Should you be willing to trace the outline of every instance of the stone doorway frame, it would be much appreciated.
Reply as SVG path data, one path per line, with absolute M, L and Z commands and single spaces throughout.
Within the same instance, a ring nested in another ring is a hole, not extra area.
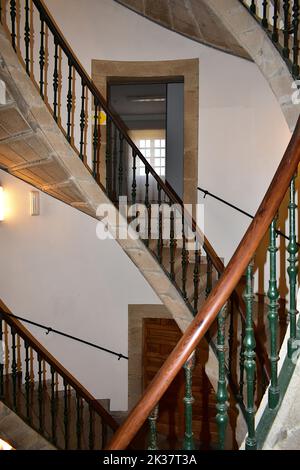
M 128 387 L 128 411 L 131 411 L 134 406 L 140 398 L 142 394 L 142 367 L 143 345 L 143 320 L 146 318 L 155 318 L 174 319 L 165 306 L 161 304 L 137 304 L 133 305 L 128 305 Z
M 198 164 L 198 144 L 199 122 L 199 59 L 188 59 L 161 61 L 113 61 L 92 59 L 92 80 L 100 91 L 103 96 L 107 97 L 108 87 L 108 83 L 114 79 L 130 80 L 137 79 L 150 79 L 157 80 L 160 78 L 164 81 L 169 78 L 174 80 L 175 77 L 182 77 L 184 82 L 184 180 L 183 185 L 184 189 L 183 202 L 187 204 L 197 204 Z M 101 167 L 101 173 L 105 176 L 105 168 Z M 105 139 L 103 139 L 103 152 L 105 152 Z M 106 159 L 101 158 L 102 162 Z

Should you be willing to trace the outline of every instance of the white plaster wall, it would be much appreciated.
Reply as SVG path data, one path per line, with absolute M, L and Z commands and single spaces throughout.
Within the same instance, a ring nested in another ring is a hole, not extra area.
M 223 53 L 197 43 L 159 26 L 110 0 L 66 0 L 62 2 L 58 0 L 46 0 L 47 5 L 85 68 L 91 73 L 91 59 L 120 60 L 170 60 L 192 58 L 200 58 L 200 83 L 199 162 L 199 184 L 251 213 L 255 212 L 282 156 L 290 137 L 289 131 L 279 106 L 267 83 L 255 64 Z M 247 218 L 223 206 L 208 197 L 205 201 L 205 228 L 206 234 L 219 254 L 228 262 L 249 223 Z M 71 11 L 77 13 L 70 16 Z M 203 200 L 200 193 L 199 201 Z
M 35 217 L 29 216 L 29 193 L 32 187 L 0 170 L 0 183 L 5 189 L 6 213 L 5 221 L 0 222 L 0 297 L 15 314 L 47 325 L 127 355 L 128 331 L 128 304 L 161 303 L 137 269 L 114 240 L 100 241 L 96 236 L 96 221 L 84 214 L 41 192 L 41 215 Z M 46 335 L 44 331 L 30 326 L 31 331 L 70 372 L 98 398 L 111 398 L 112 409 L 119 410 L 127 408 L 127 361 L 118 359 L 108 354 L 53 334 Z

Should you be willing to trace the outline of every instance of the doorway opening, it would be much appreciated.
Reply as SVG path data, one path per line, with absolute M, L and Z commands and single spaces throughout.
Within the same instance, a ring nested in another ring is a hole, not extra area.
M 121 118 L 127 127 L 130 136 L 157 174 L 172 187 L 182 200 L 183 196 L 184 186 L 184 81 L 182 76 L 170 79 L 141 79 L 136 80 L 128 79 L 121 79 L 109 81 L 108 86 L 108 100 L 111 107 Z M 137 171 L 137 178 L 145 178 L 145 168 L 141 161 Z

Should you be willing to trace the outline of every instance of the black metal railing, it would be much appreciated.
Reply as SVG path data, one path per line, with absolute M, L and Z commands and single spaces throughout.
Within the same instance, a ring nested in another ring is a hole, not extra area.
M 0 339 L 2 347 L 2 357 L 0 363 L 0 399 L 34 429 L 42 435 L 56 447 L 62 449 L 103 449 L 110 435 L 117 429 L 118 425 L 111 416 L 93 396 L 51 355 L 14 316 L 2 308 L 0 314 Z
M 276 47 L 279 51 L 286 62 L 294 78 L 299 80 L 299 21 L 300 9 L 299 0 L 239 0 L 250 12 L 257 20 L 265 30 Z

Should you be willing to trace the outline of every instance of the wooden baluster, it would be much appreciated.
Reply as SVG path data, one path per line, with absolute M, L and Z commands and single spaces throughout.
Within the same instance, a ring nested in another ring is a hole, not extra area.
M 56 445 L 57 435 L 56 436 L 57 424 L 57 413 L 56 388 L 55 369 L 51 366 L 50 371 L 51 369 L 51 438 L 54 445 Z
M 278 28 L 279 10 L 279 4 L 278 0 L 273 0 L 274 15 L 273 16 L 273 23 L 272 38 L 273 42 L 277 43 L 278 41 Z
M 123 163 L 124 145 L 124 137 L 122 133 L 120 131 L 119 134 L 119 161 L 118 176 L 119 196 L 122 196 L 123 194 L 123 171 L 124 171 L 123 167 L 124 161 Z
M 226 377 L 225 358 L 225 323 L 226 317 L 227 305 L 226 303 L 218 315 L 217 351 L 219 371 L 218 384 L 216 396 L 217 404 L 216 406 L 217 410 L 216 423 L 217 421 L 219 444 L 219 449 L 223 451 L 225 447 L 226 433 L 228 422 L 228 412 L 227 414 L 228 406 L 228 397 Z
M 94 423 L 95 419 L 93 407 L 89 406 L 89 450 L 93 450 L 94 448 L 95 434 L 94 430 L 95 428 Z
M 112 185 L 111 164 L 112 166 L 111 140 L 111 136 L 112 124 L 111 119 L 107 114 L 107 123 L 106 144 L 106 191 L 109 197 L 111 195 Z
M 299 77 L 299 0 L 294 0 L 293 9 L 293 61 L 292 72 L 295 77 Z
M 255 358 L 256 358 L 255 350 L 256 344 L 254 335 L 253 318 L 253 263 L 250 263 L 246 272 L 246 289 L 244 295 L 246 306 L 246 322 L 244 344 L 244 357 L 245 359 L 244 366 L 246 374 L 247 392 L 246 417 L 248 432 L 246 440 L 246 450 L 256 450 L 257 446 L 255 427 L 255 409 L 254 394 L 255 386 L 256 364 Z
M 98 124 L 98 120 L 99 106 L 97 101 L 95 97 L 94 108 L 94 120 L 93 141 L 93 171 L 92 169 L 94 179 L 97 180 L 98 176 L 97 165 L 98 167 L 98 145 L 99 139 Z
M 149 426 L 149 435 L 148 450 L 158 450 L 157 433 L 157 422 L 159 410 L 159 406 L 157 404 L 154 409 L 152 411 L 148 418 Z
M 54 60 L 53 81 L 53 116 L 56 122 L 58 121 L 58 93 L 59 84 L 58 63 L 59 58 L 58 51 L 58 44 L 56 39 L 54 36 Z
M 193 353 L 183 366 L 185 374 L 185 395 L 183 400 L 185 409 L 185 429 L 183 445 L 183 450 L 194 450 L 195 448 L 193 429 L 193 406 L 194 400 L 192 392 L 192 384 L 193 372 L 195 365 L 195 351 Z
M 232 377 L 232 366 L 234 350 L 234 304 L 232 300 L 226 305 L 228 306 L 229 304 L 229 318 L 230 316 L 228 335 L 228 374 L 231 379 Z
M 267 17 L 268 11 L 268 0 L 263 0 L 262 4 L 263 10 L 262 26 L 265 28 L 268 28 L 268 15 Z
M 67 103 L 67 139 L 69 143 L 71 143 L 72 123 L 71 121 L 72 119 L 73 97 L 72 94 L 72 78 L 73 71 L 72 62 L 69 58 L 68 61 L 68 82 Z
M 256 0 L 251 0 L 250 10 L 252 14 L 256 14 Z
M 77 394 L 76 395 L 76 428 L 77 446 L 77 450 L 81 450 L 82 430 L 83 426 L 82 419 L 82 401 L 81 397 Z
M 14 411 L 17 411 L 17 370 L 16 345 L 16 333 L 13 327 L 11 327 L 12 348 L 12 363 L 11 367 L 12 379 L 12 395 L 13 393 L 12 399 L 13 407 Z
M 136 168 L 137 170 L 136 163 L 136 154 L 135 150 L 132 150 L 133 165 L 132 168 L 133 172 L 132 183 L 132 190 L 131 194 L 132 200 L 132 205 L 135 205 L 136 203 L 136 190 L 137 186 L 136 177 Z
M 279 360 L 278 351 L 278 304 L 279 292 L 277 287 L 276 254 L 278 250 L 276 243 L 276 234 L 277 222 L 275 218 L 270 227 L 270 244 L 268 249 L 270 257 L 270 274 L 268 294 L 269 302 L 268 316 L 270 333 L 270 352 L 271 374 L 271 381 L 268 394 L 269 406 L 272 409 L 276 408 L 279 401 L 280 393 L 278 383 L 278 367 L 277 365 Z
M 67 381 L 63 378 L 64 396 L 64 419 L 63 417 L 64 425 L 64 446 L 65 450 L 68 450 L 69 446 L 69 393 Z
M 181 258 L 182 258 L 181 262 L 182 266 L 182 294 L 185 301 L 187 302 L 188 299 L 186 287 L 187 279 L 187 272 L 189 261 L 189 253 L 187 249 L 186 251 L 186 245 L 185 226 L 184 209 L 182 209 L 182 254 Z
M 24 32 L 25 52 L 25 65 L 27 74 L 30 76 L 30 26 L 29 15 L 30 11 L 29 4 L 29 0 L 25 0 L 25 21 Z
M 44 44 L 45 36 L 45 23 L 43 18 L 41 14 L 40 16 L 41 25 L 40 36 L 40 45 L 39 56 L 40 76 L 39 84 L 40 90 L 40 94 L 42 98 L 43 100 L 45 95 L 44 84 L 44 78 L 45 58 L 45 48 Z
M 4 394 L 4 365 L 5 357 L 4 350 L 3 331 L 3 316 L 1 312 L 0 313 L 0 361 L 0 398 L 3 398 Z
M 11 36 L 12 46 L 16 52 L 16 0 L 10 0 L 10 9 L 11 27 Z
M 25 342 L 24 340 L 25 352 L 25 386 L 26 406 L 26 417 L 29 422 L 31 422 L 31 407 L 30 398 L 31 387 L 30 366 L 30 358 L 29 345 L 26 340 Z
M 38 415 L 39 419 L 39 431 L 42 435 L 44 431 L 44 378 L 43 361 L 39 354 L 38 353 L 37 359 L 38 357 L 38 403 L 39 411 Z
M 170 203 L 171 210 L 170 215 L 170 276 L 172 281 L 175 282 L 175 257 L 176 253 L 177 243 L 175 236 L 175 208 L 173 211 L 171 200 Z
M 199 243 L 197 239 L 197 237 L 195 237 L 195 261 L 193 277 L 194 289 L 194 293 L 193 306 L 194 314 L 196 315 L 198 311 L 199 291 L 199 287 L 200 267 L 200 258 Z
M 79 142 L 80 148 L 79 156 L 82 161 L 86 160 L 85 159 L 85 127 L 86 123 L 85 108 L 85 102 L 86 86 L 82 78 L 81 104 L 80 121 L 80 144 Z
M 285 58 L 289 58 L 290 54 L 290 48 L 289 44 L 290 38 L 290 0 L 283 0 L 284 22 L 284 40 L 283 55 Z
M 296 199 L 295 176 L 291 181 L 290 188 L 289 215 L 289 236 L 290 240 L 287 249 L 289 255 L 288 259 L 289 267 L 288 265 L 289 287 L 289 308 L 290 330 L 290 337 L 288 341 L 288 357 L 292 358 L 297 348 L 297 342 L 296 344 L 297 334 L 297 279 L 298 273 L 297 258 L 298 248 L 296 234 L 296 212 L 297 208 Z
M 208 254 L 207 255 L 207 263 L 206 282 L 206 289 L 205 294 L 206 292 L 206 298 L 208 297 L 212 289 L 212 270 L 213 266 L 212 261 Z

